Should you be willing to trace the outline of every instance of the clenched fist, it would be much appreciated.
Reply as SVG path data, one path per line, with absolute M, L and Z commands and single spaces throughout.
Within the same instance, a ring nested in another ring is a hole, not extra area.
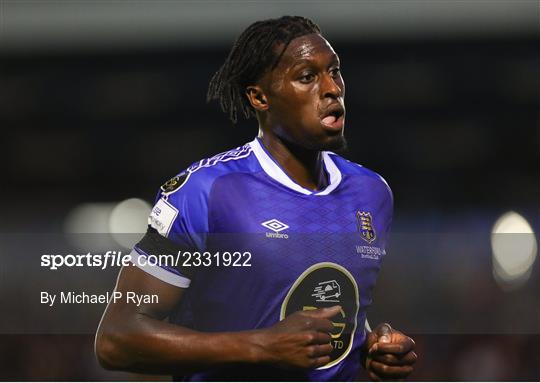
M 414 351 L 415 344 L 413 340 L 399 331 L 395 330 L 386 322 L 377 326 L 372 332 L 368 334 L 364 347 L 366 354 L 365 365 L 369 378 L 375 381 L 388 380 L 402 380 L 411 374 L 413 370 L 413 366 L 417 359 L 417 355 Z

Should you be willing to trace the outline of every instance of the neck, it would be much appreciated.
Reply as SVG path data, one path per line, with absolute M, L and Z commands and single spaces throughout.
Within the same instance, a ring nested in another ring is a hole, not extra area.
M 271 133 L 264 133 L 260 129 L 259 137 L 267 150 L 285 171 L 293 181 L 305 188 L 313 191 L 322 189 L 327 186 L 328 182 L 324 168 L 322 154 L 320 151 L 308 150 L 285 141 Z

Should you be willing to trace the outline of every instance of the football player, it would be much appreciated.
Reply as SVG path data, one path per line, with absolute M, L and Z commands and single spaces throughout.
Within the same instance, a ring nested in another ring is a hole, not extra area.
M 343 381 L 357 379 L 363 365 L 372 380 L 404 379 L 412 372 L 416 357 L 413 340 L 384 322 L 371 332 L 365 318 L 385 250 L 392 218 L 393 196 L 383 177 L 334 153 L 345 149 L 345 88 L 338 56 L 317 25 L 307 18 L 287 16 L 253 23 L 240 35 L 223 65 L 211 80 L 208 97 L 218 101 L 234 123 L 240 114 L 257 117 L 259 135 L 247 144 L 193 164 L 161 187 L 149 220 L 148 232 L 131 252 L 136 266 L 122 268 L 116 286 L 116 291 L 159 295 L 159 303 L 137 305 L 121 302 L 107 306 L 96 337 L 96 353 L 103 366 L 114 369 L 173 375 L 176 380 L 288 380 Z M 157 254 L 181 255 L 174 264 L 146 262 Z

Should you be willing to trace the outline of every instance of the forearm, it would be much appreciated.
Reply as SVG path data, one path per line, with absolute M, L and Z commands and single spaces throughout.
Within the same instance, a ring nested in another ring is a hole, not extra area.
M 220 333 L 207 333 L 195 331 L 152 318 L 139 313 L 136 317 L 122 323 L 121 327 L 114 327 L 106 323 L 100 327 L 96 340 L 96 352 L 100 361 L 106 368 L 148 373 L 169 374 L 192 372 L 206 369 L 211 366 L 224 365 L 235 363 L 249 363 L 264 362 L 263 349 L 256 344 L 259 334 L 255 331 Z

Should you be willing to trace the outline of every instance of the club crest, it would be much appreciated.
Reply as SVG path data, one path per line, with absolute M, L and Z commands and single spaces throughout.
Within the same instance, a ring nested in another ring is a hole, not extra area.
M 359 231 L 361 237 L 368 243 L 372 243 L 376 238 L 376 233 L 374 228 L 372 216 L 370 212 L 357 211 L 356 215 L 358 231 Z

